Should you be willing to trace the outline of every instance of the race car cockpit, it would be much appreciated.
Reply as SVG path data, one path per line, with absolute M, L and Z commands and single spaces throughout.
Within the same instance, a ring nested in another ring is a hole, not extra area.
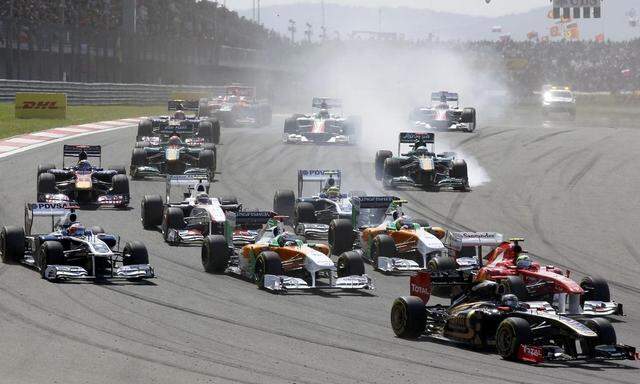
M 328 110 L 329 109 L 323 108 L 316 114 L 316 118 L 321 119 L 328 119 L 330 118 L 330 114 Z
M 90 164 L 88 160 L 84 159 L 79 161 L 78 162 L 74 168 L 76 171 L 89 172 L 93 169 L 91 164 Z
M 183 144 L 179 136 L 177 135 L 172 135 L 168 140 L 167 144 L 171 146 L 178 146 Z
M 302 242 L 296 235 L 288 232 L 285 232 L 278 235 L 273 238 L 270 245 L 275 247 L 296 246 L 301 246 Z

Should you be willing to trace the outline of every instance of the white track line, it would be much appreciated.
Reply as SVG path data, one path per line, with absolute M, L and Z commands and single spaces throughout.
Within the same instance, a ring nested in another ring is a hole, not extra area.
M 16 137 L 9 139 L 3 141 L 6 143 L 29 144 L 36 144 L 45 141 L 45 139 L 29 139 L 22 137 Z

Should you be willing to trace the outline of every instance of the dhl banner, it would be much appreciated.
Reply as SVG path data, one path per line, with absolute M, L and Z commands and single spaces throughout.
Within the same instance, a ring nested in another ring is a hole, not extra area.
M 66 94 L 62 93 L 16 93 L 15 100 L 15 118 L 45 118 L 62 119 L 66 118 L 67 102 Z

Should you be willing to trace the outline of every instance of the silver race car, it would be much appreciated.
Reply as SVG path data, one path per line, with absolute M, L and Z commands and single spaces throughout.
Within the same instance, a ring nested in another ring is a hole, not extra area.
M 474 131 L 477 127 L 476 114 L 475 108 L 465 108 L 461 109 L 459 106 L 459 97 L 457 93 L 442 91 L 431 93 L 431 106 L 417 108 L 412 111 L 409 118 L 412 125 L 425 129 L 450 130 L 462 130 L 468 132 Z
M 296 114 L 286 119 L 284 125 L 283 139 L 284 143 L 299 144 L 311 143 L 320 144 L 354 144 L 356 141 L 361 129 L 361 119 L 357 116 L 342 117 L 341 114 L 330 114 L 331 109 L 341 108 L 342 104 L 339 99 L 335 99 L 320 97 L 315 97 L 312 103 L 312 107 L 318 111 L 311 114 Z
M 165 242 L 174 245 L 200 244 L 206 235 L 213 234 L 220 234 L 224 235 L 230 231 L 226 213 L 239 211 L 241 207 L 235 197 L 210 197 L 207 192 L 210 187 L 206 175 L 172 175 L 167 178 L 165 196 L 164 200 L 160 195 L 144 195 L 141 204 L 141 221 L 144 228 L 153 228 L 160 226 Z M 176 186 L 183 187 L 182 200 L 177 202 L 171 202 L 171 189 Z

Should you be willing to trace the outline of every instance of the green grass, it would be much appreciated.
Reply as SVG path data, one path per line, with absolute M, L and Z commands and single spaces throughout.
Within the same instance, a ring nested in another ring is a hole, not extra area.
M 26 133 L 58 127 L 125 118 L 166 114 L 166 105 L 160 106 L 129 106 L 121 105 L 99 106 L 69 106 L 67 109 L 67 119 L 15 119 L 14 103 L 0 103 L 0 139 Z

